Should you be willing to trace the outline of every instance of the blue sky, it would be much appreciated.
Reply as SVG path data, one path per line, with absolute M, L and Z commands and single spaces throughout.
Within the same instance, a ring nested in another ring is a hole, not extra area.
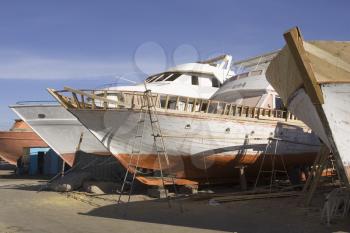
M 65 85 L 80 88 L 91 88 L 116 81 L 115 77 L 124 76 L 130 79 L 138 79 L 150 73 L 160 71 L 177 63 L 207 58 L 217 54 L 230 53 L 236 59 L 241 59 L 278 49 L 284 45 L 282 34 L 288 29 L 296 25 L 300 27 L 306 39 L 350 40 L 350 34 L 350 0 L 290 1 L 277 1 L 273 0 L 255 1 L 246 0 L 242 1 L 228 0 L 206 1 L 202 0 L 142 1 L 120 1 L 96 0 L 86 1 L 80 0 L 40 1 L 0 0 L 0 129 L 8 129 L 15 116 L 7 106 L 23 100 L 47 100 L 51 98 L 45 90 L 46 86 L 60 89 Z

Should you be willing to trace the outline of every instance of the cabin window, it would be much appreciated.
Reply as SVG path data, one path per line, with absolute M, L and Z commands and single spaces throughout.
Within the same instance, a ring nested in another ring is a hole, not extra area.
M 171 75 L 165 80 L 168 81 L 173 81 L 182 75 L 178 73 L 175 73 Z
M 248 72 L 238 75 L 239 80 L 240 78 L 244 78 L 249 76 L 249 72 Z
M 280 110 L 284 110 L 284 106 L 282 101 L 280 97 L 275 97 L 275 109 Z
M 154 81 L 157 82 L 164 80 L 167 76 L 166 74 L 162 74 Z
M 146 82 L 151 83 L 149 82 L 153 82 L 153 81 L 160 76 L 156 75 L 152 75 L 154 76 L 150 76 L 150 77 L 146 79 Z
M 217 79 L 215 78 L 213 78 L 212 81 L 212 87 L 219 87 L 220 84 L 219 83 Z
M 199 85 L 199 83 L 198 76 L 192 76 L 192 85 Z
M 252 71 L 251 74 L 253 76 L 257 75 L 261 75 L 262 74 L 262 70 L 254 70 L 256 71 Z

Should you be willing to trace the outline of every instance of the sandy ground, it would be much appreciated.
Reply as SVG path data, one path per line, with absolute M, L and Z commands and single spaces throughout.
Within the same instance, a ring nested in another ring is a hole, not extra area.
M 180 213 L 179 206 L 175 202 L 170 209 L 166 201 L 152 200 L 138 197 L 138 201 L 130 203 L 127 209 L 124 204 L 117 206 L 113 201 L 113 197 L 109 196 L 97 205 L 92 205 L 73 198 L 68 198 L 62 194 L 46 191 L 36 192 L 44 181 L 36 179 L 16 179 L 7 176 L 8 171 L 0 171 L 0 217 L 0 233 L 7 233 L 28 232 L 43 233 L 82 232 L 86 233 L 95 232 L 101 233 L 106 232 L 165 232 L 169 233 L 182 232 L 252 232 L 256 233 L 263 232 L 350 232 L 350 219 L 341 219 L 330 227 L 320 224 L 320 216 L 319 207 L 304 209 L 299 203 L 300 199 L 294 197 L 279 199 L 241 201 L 216 205 L 209 205 L 208 200 L 202 201 L 183 201 L 184 212 Z

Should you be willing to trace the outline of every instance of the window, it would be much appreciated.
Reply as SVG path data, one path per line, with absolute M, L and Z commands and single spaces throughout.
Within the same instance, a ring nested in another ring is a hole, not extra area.
M 219 82 L 216 78 L 212 78 L 212 87 L 219 87 L 220 86 Z
M 158 75 L 154 75 L 149 77 L 146 79 L 146 82 L 151 83 L 149 82 L 153 82 L 156 78 L 160 77 Z
M 285 108 L 282 101 L 280 97 L 275 97 L 275 109 L 280 110 L 284 110 Z
M 163 74 L 155 81 L 158 82 L 162 81 L 168 77 L 170 76 L 166 74 Z
M 248 72 L 241 74 L 237 77 L 240 79 L 240 78 L 244 78 L 249 76 L 249 72 Z
M 192 85 L 199 85 L 199 83 L 198 76 L 194 76 L 190 77 L 192 78 Z
M 257 75 L 261 75 L 262 74 L 262 70 L 255 70 L 257 71 L 252 71 L 251 74 L 253 76 Z
M 166 81 L 173 81 L 179 77 L 180 76 L 182 75 L 179 73 L 173 73 L 171 76 L 166 79 Z

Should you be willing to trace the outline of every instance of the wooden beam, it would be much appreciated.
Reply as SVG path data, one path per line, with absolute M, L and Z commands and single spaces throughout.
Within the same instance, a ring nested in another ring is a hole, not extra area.
M 77 97 L 76 93 L 72 92 L 72 95 L 77 107 L 77 108 L 81 108 L 80 105 L 79 101 Z
M 74 89 L 69 87 L 64 87 L 64 90 L 74 93 L 86 96 L 87 97 L 94 98 L 96 100 L 100 100 L 100 101 L 112 103 L 117 104 L 123 106 L 124 106 L 121 102 L 106 98 L 102 97 L 99 96 L 95 94 L 91 94 L 83 91 Z M 103 91 L 100 92 L 103 93 Z
M 63 100 L 62 101 L 62 96 L 57 93 L 56 90 L 55 90 L 51 88 L 47 88 L 47 91 L 61 104 L 64 108 L 68 109 L 68 107 L 67 103 Z
M 314 74 L 308 57 L 303 45 L 303 39 L 300 30 L 296 27 L 289 31 L 284 34 L 284 37 L 298 68 L 302 79 L 303 79 L 304 87 L 309 96 L 311 100 L 314 104 L 323 104 L 324 101 L 321 88 L 317 82 Z

